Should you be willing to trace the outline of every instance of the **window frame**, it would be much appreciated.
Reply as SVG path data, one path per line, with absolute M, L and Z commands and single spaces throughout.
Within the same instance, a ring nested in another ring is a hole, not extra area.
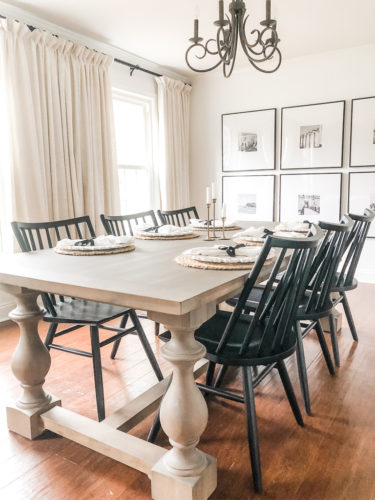
M 112 98 L 113 102 L 116 100 L 139 105 L 143 107 L 145 122 L 145 136 L 147 155 L 146 165 L 122 164 L 117 161 L 117 172 L 121 169 L 126 170 L 143 170 L 148 173 L 149 183 L 149 191 L 150 195 L 149 206 L 145 206 L 142 210 L 157 209 L 160 205 L 160 197 L 159 180 L 157 160 L 158 129 L 157 122 L 156 96 L 137 94 L 116 88 L 112 88 Z M 116 156 L 117 154 L 117 145 L 116 147 Z M 120 194 L 120 202 L 121 200 L 121 192 Z

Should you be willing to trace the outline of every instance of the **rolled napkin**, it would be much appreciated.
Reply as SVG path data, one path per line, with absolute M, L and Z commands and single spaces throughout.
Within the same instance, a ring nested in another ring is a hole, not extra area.
M 179 236 L 189 234 L 193 234 L 192 228 L 188 227 L 182 227 L 171 225 L 161 225 L 153 230 L 153 226 L 149 226 L 151 228 L 141 229 L 136 228 L 136 234 L 144 236 Z
M 289 221 L 285 222 L 281 222 L 275 227 L 275 231 L 288 231 L 305 232 L 309 231 L 310 225 L 310 223 L 299 221 Z
M 75 239 L 70 239 L 66 238 L 61 240 L 56 244 L 56 248 L 65 248 L 74 247 L 77 249 L 81 248 L 90 249 L 94 249 L 98 247 L 127 246 L 134 244 L 134 236 L 124 236 L 102 235 L 95 238 L 89 240 Z M 80 241 L 82 243 L 87 243 L 84 245 L 79 245 Z
M 228 247 L 219 245 L 216 245 L 212 247 L 196 247 L 184 251 L 182 255 L 187 255 L 191 258 L 197 260 L 209 262 L 228 263 L 240 262 L 238 263 L 254 262 L 258 256 L 261 250 L 261 247 L 248 247 L 242 246 L 240 247 L 236 245 L 234 257 L 228 254 Z
M 207 220 L 203 219 L 190 219 L 190 224 L 192 227 L 205 228 L 207 227 Z M 232 227 L 235 225 L 235 221 L 228 219 L 225 222 L 224 227 Z M 215 227 L 220 228 L 218 227 L 222 227 L 222 220 L 216 219 L 215 222 Z M 210 228 L 213 227 L 213 220 L 210 220 Z

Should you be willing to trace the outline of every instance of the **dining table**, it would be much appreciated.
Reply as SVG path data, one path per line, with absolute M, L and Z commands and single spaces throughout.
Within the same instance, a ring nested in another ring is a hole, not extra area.
M 175 258 L 188 248 L 223 244 L 220 240 L 204 241 L 206 234 L 201 232 L 200 238 L 168 241 L 154 240 L 135 240 L 136 249 L 131 252 L 111 255 L 73 256 L 57 254 L 53 249 L 0 255 L 0 289 L 14 296 L 16 307 L 8 316 L 19 325 L 20 337 L 11 362 L 11 368 L 21 387 L 20 398 L 7 406 L 7 425 L 10 430 L 29 439 L 34 439 L 47 429 L 147 474 L 151 481 L 152 499 L 157 500 L 205 500 L 213 493 L 217 483 L 217 464 L 215 458 L 204 453 L 198 447 L 199 440 L 207 425 L 208 415 L 207 404 L 194 380 L 206 371 L 205 347 L 194 339 L 194 331 L 216 313 L 217 305 L 240 292 L 248 275 L 249 270 L 207 270 L 184 267 L 175 262 Z M 100 422 L 88 418 L 63 407 L 58 395 L 48 393 L 48 373 L 51 362 L 50 354 L 39 336 L 38 325 L 44 312 L 37 297 L 43 292 L 129 307 L 147 312 L 148 318 L 165 326 L 171 333 L 171 339 L 162 346 L 162 356 L 171 364 L 172 374 Z M 161 400 L 160 421 L 171 445 L 169 450 L 130 434 L 129 430 L 157 409 Z M 272 263 L 264 266 L 258 281 L 267 280 L 272 268 Z

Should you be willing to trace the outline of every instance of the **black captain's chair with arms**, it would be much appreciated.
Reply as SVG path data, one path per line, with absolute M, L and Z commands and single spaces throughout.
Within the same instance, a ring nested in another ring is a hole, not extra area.
M 41 293 L 46 312 L 43 319 L 50 324 L 45 343 L 46 347 L 83 356 L 92 358 L 93 364 L 98 418 L 101 422 L 105 417 L 105 408 L 100 348 L 113 342 L 118 345 L 122 338 L 129 334 L 137 334 L 158 380 L 162 380 L 163 376 L 141 324 L 134 310 L 126 307 L 106 304 L 87 300 L 63 297 L 47 293 Z M 12 228 L 22 251 L 27 252 L 54 247 L 54 242 L 66 238 L 76 238 L 95 237 L 95 233 L 89 217 L 84 216 L 71 219 L 49 222 L 34 223 L 24 222 L 11 222 Z M 91 351 L 88 352 L 60 345 L 54 343 L 54 339 L 58 337 L 83 327 L 90 326 Z M 99 330 L 115 332 L 113 336 L 102 341 L 99 340 Z M 106 326 L 103 324 L 117 318 L 121 318 L 119 327 Z M 73 326 L 57 331 L 59 324 L 73 324 Z M 130 318 L 134 325 L 126 329 L 126 324 Z M 111 357 L 114 358 L 115 353 L 112 349 Z

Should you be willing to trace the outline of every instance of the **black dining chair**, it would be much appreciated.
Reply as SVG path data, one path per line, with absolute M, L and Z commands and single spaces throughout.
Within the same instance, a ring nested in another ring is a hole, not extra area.
M 304 426 L 303 420 L 284 361 L 294 353 L 297 345 L 296 332 L 294 326 L 300 301 L 306 290 L 310 270 L 317 247 L 323 236 L 321 229 L 313 225 L 310 237 L 295 239 L 271 236 L 267 236 L 260 254 L 249 275 L 233 312 L 219 311 L 195 332 L 195 338 L 205 346 L 209 365 L 206 377 L 206 384 L 197 384 L 203 392 L 245 404 L 247 428 L 254 487 L 257 492 L 262 491 L 262 479 L 256 415 L 254 395 L 254 389 L 273 368 L 277 369 L 293 413 L 298 424 Z M 216 365 L 242 367 L 243 395 L 219 388 L 213 382 Z M 255 310 L 246 313 L 246 303 L 251 292 L 258 280 L 261 271 L 271 257 L 273 258 L 269 280 L 263 289 Z M 277 287 L 273 288 L 285 259 L 288 259 L 287 268 L 283 274 Z M 252 367 L 265 367 L 254 380 Z M 154 423 L 153 438 L 156 434 L 155 429 L 158 425 L 157 419 Z
M 294 326 L 296 330 L 297 346 L 297 359 L 300 383 L 307 413 L 311 416 L 311 407 L 303 343 L 303 339 L 306 335 L 315 330 L 330 374 L 334 375 L 335 371 L 320 321 L 324 318 L 329 318 L 331 341 L 336 366 L 340 364 L 336 327 L 334 317 L 334 305 L 331 299 L 331 291 L 339 264 L 346 247 L 353 221 L 346 215 L 339 224 L 333 223 L 319 222 L 319 226 L 324 233 L 324 237 L 315 256 L 309 272 L 307 291 L 301 299 Z M 255 310 L 263 292 L 264 284 L 253 288 L 245 305 L 245 309 L 249 311 Z M 232 299 L 228 302 L 234 306 L 238 299 Z M 276 286 L 278 280 L 280 276 L 276 280 Z
M 101 214 L 100 217 L 107 234 L 111 234 L 116 236 L 127 235 L 133 235 L 137 225 L 144 223 L 149 223 L 157 227 L 158 223 L 155 214 L 153 210 L 148 211 L 124 215 L 118 215 L 114 216 Z
M 117 216 L 101 214 L 100 217 L 105 230 L 109 234 L 117 236 L 126 235 L 133 235 L 137 225 L 144 223 L 149 223 L 155 226 L 159 225 L 153 210 L 148 211 L 123 215 L 115 215 Z M 160 323 L 155 323 L 154 333 L 158 337 L 160 330 Z M 138 312 L 138 317 L 145 318 L 147 319 L 147 315 Z M 115 344 L 114 349 L 119 346 Z
M 199 218 L 197 210 L 195 206 L 173 210 L 158 210 L 157 214 L 161 224 L 169 224 L 181 227 L 182 226 L 188 226 L 191 218 Z
M 50 324 L 45 341 L 46 347 L 86 357 L 92 358 L 94 374 L 97 410 L 99 422 L 105 418 L 105 408 L 100 348 L 114 342 L 110 358 L 114 359 L 120 342 L 123 337 L 130 334 L 137 334 L 158 380 L 164 379 L 162 373 L 140 322 L 135 311 L 129 308 L 86 300 L 61 296 L 49 293 L 42 293 L 41 297 L 46 311 L 42 319 Z M 12 228 L 23 253 L 54 247 L 56 242 L 64 238 L 95 238 L 95 233 L 89 216 L 84 216 L 76 218 L 49 222 L 32 223 L 26 222 L 11 222 Z M 91 350 L 89 352 L 53 343 L 56 338 L 74 331 L 88 325 L 90 329 Z M 100 342 L 99 336 L 99 330 L 116 333 Z M 107 326 L 103 324 L 121 317 L 119 327 Z M 57 330 L 60 324 L 69 324 L 73 326 Z M 126 328 L 129 318 L 132 322 L 133 326 Z
M 356 271 L 370 227 L 375 217 L 375 211 L 366 208 L 364 215 L 349 214 L 354 222 L 347 242 L 345 255 L 343 257 L 342 267 L 336 275 L 335 282 L 330 292 L 338 294 L 338 298 L 334 299 L 334 306 L 342 303 L 352 336 L 354 341 L 358 341 L 358 336 L 346 293 L 357 288 L 358 282 L 355 276 Z

